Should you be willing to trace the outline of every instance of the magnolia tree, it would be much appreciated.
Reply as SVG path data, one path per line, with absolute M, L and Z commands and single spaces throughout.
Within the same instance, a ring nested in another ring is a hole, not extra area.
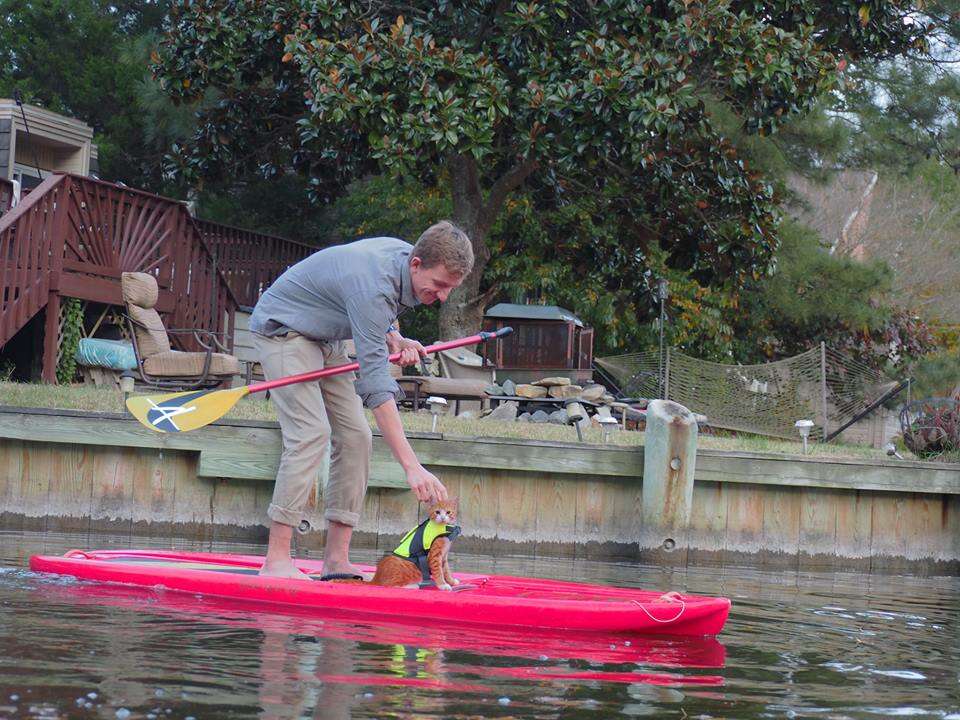
M 534 178 L 560 195 L 603 192 L 615 180 L 619 197 L 613 211 L 629 221 L 623 228 L 636 252 L 655 243 L 668 252 L 672 265 L 694 272 L 702 283 L 758 274 L 769 267 L 776 244 L 776 199 L 769 184 L 750 169 L 716 127 L 706 107 L 723 102 L 751 132 L 766 133 L 809 107 L 834 85 L 847 60 L 922 48 L 927 27 L 921 21 L 903 22 L 912 9 L 894 2 L 721 2 L 596 0 L 539 2 L 415 0 L 406 3 L 332 0 L 201 0 L 176 7 L 169 16 L 166 36 L 153 56 L 154 72 L 176 102 L 198 103 L 201 120 L 197 136 L 171 153 L 171 169 L 197 182 L 257 167 L 268 176 L 295 170 L 309 175 L 315 197 L 329 200 L 354 177 L 387 170 L 442 184 L 452 199 L 453 219 L 471 235 L 477 260 L 474 270 L 441 311 L 441 335 L 452 336 L 475 330 L 495 286 L 484 285 L 483 272 L 490 258 L 487 236 L 510 194 Z

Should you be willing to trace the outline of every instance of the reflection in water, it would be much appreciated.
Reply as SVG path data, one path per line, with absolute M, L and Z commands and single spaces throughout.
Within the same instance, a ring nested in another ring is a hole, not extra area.
M 107 547 L 105 539 L 23 534 L 0 536 L 0 622 L 0 717 L 69 717 L 214 718 L 622 717 L 778 717 L 871 718 L 896 716 L 960 720 L 956 668 L 960 662 L 955 614 L 960 592 L 957 579 L 827 574 L 769 573 L 737 568 L 672 571 L 621 564 L 459 556 L 462 571 L 541 575 L 730 596 L 735 604 L 725 632 L 717 639 L 504 631 L 395 621 L 383 622 L 169 592 L 38 576 L 23 569 L 29 553 L 59 553 L 72 546 Z M 184 546 L 188 549 L 242 552 L 250 548 L 225 544 Z

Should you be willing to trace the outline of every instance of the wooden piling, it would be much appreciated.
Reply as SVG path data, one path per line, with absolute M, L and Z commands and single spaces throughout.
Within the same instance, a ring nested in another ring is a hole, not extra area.
M 649 403 L 647 410 L 643 478 L 642 483 L 642 513 L 643 525 L 640 541 L 641 549 L 661 549 L 670 552 L 685 545 L 685 535 L 690 523 L 697 449 L 698 427 L 694 414 L 680 404 L 666 400 L 654 400 Z

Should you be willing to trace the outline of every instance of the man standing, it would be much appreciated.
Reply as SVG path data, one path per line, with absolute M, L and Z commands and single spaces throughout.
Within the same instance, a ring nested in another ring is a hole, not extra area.
M 249 319 L 255 346 L 267 380 L 347 363 L 344 341 L 353 338 L 359 365 L 359 380 L 351 374 L 334 375 L 318 382 L 272 389 L 284 444 L 273 497 L 267 513 L 271 521 L 268 548 L 261 575 L 307 578 L 293 564 L 290 553 L 293 529 L 300 524 L 328 442 L 331 450 L 330 474 L 324 493 L 324 517 L 328 523 L 323 572 L 359 574 L 348 558 L 351 537 L 362 510 L 372 451 L 372 434 L 362 408 L 370 408 L 383 437 L 406 474 L 407 481 L 420 502 L 446 498 L 446 488 L 418 460 L 403 431 L 396 401 L 402 391 L 388 371 L 388 353 L 402 353 L 400 364 L 415 364 L 424 353 L 421 343 L 402 337 L 393 324 L 402 312 L 420 303 L 443 302 L 473 268 L 473 251 L 466 233 L 446 220 L 427 228 L 414 246 L 393 237 L 369 238 L 319 251 L 285 271 L 261 297 Z

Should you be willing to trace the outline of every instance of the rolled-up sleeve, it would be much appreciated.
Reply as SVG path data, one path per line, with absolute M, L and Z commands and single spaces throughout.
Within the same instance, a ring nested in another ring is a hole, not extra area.
M 385 335 L 395 315 L 389 308 L 389 303 L 385 298 L 373 297 L 366 293 L 356 293 L 345 304 L 352 332 L 359 369 L 355 388 L 365 407 L 373 409 L 393 398 L 399 401 L 403 396 L 402 390 L 390 374 Z

